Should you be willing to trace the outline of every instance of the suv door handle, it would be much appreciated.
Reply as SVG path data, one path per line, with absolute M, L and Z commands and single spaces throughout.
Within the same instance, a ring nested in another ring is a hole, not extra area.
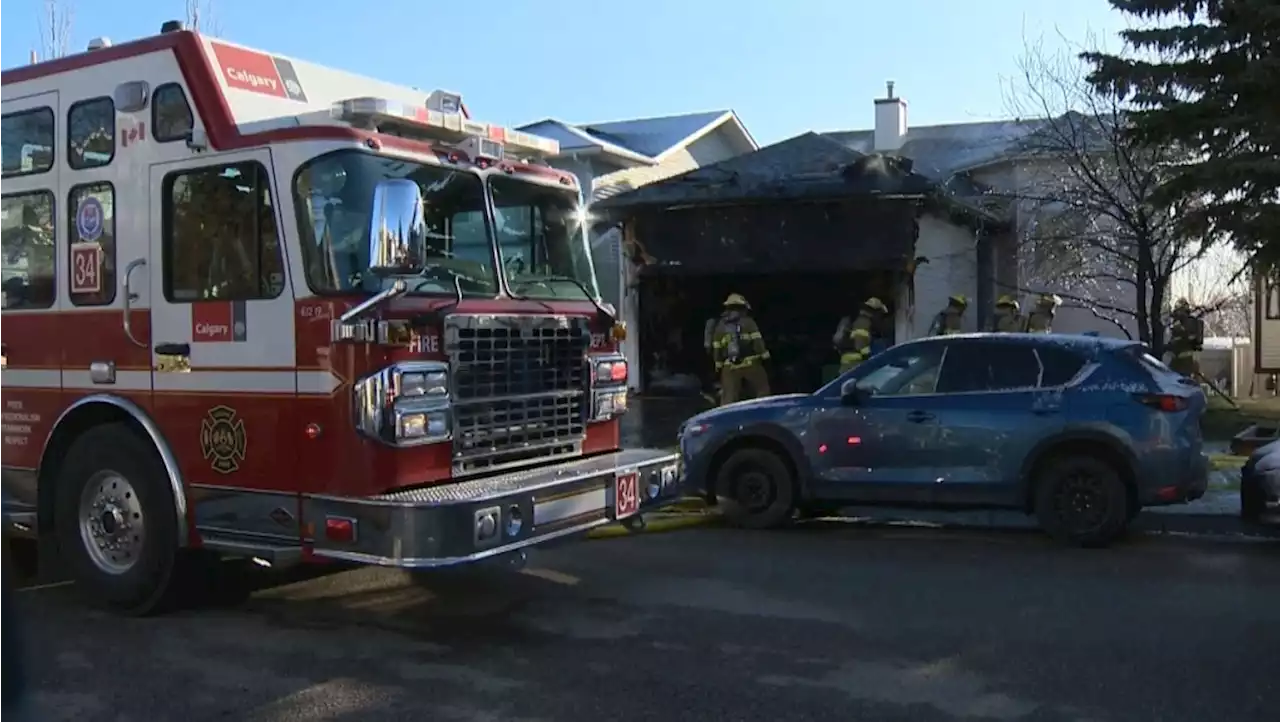
M 925 411 L 912 411 L 908 413 L 906 417 L 909 422 L 920 423 L 931 420 L 935 418 L 933 414 Z
M 160 343 L 154 348 L 157 355 L 190 357 L 190 345 L 186 343 Z

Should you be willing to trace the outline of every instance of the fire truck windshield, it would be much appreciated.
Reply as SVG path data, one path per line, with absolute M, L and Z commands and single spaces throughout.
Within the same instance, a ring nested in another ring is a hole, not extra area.
M 369 243 L 374 188 L 385 179 L 411 179 L 422 191 L 428 242 L 422 280 L 409 282 L 410 293 L 455 295 L 457 285 L 466 296 L 494 297 L 498 288 L 485 213 L 485 190 L 480 177 L 473 172 L 379 156 L 359 150 L 341 150 L 317 158 L 304 165 L 295 178 L 294 191 L 308 285 L 317 293 L 375 293 L 389 286 L 393 280 L 370 273 Z
M 503 269 L 512 294 L 526 298 L 583 298 L 585 290 L 592 296 L 598 296 L 593 268 L 586 240 L 586 216 L 579 205 L 577 193 L 565 188 L 554 187 L 509 176 L 491 176 L 488 182 L 494 205 L 496 234 Z

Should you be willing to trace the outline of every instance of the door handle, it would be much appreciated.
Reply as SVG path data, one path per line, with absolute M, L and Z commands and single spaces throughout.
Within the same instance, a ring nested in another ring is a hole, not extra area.
M 910 411 L 906 417 L 909 422 L 918 423 L 932 420 L 936 417 L 931 413 L 923 411 Z
M 189 343 L 160 343 L 155 348 L 156 355 L 189 357 L 191 352 Z
M 122 284 L 122 308 L 124 333 L 129 341 L 140 348 L 147 348 L 147 344 L 137 339 L 133 332 L 131 324 L 131 303 L 139 298 L 138 294 L 132 292 L 131 281 L 133 270 L 146 265 L 145 259 L 135 259 L 128 264 L 124 270 Z

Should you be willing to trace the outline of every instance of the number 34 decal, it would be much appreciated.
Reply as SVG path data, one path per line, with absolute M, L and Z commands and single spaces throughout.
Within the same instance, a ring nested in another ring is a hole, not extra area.
M 99 293 L 101 289 L 101 278 L 100 274 L 101 260 L 101 248 L 97 242 L 80 242 L 71 245 L 71 294 L 84 294 Z

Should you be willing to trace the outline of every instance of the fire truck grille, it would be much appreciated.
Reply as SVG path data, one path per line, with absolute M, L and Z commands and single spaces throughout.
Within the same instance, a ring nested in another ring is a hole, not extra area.
M 454 411 L 453 474 L 458 475 L 495 471 L 538 461 L 579 455 L 585 437 L 588 381 L 586 355 L 591 340 L 587 320 L 556 316 L 514 316 L 452 315 L 445 321 L 445 349 L 451 362 Z

